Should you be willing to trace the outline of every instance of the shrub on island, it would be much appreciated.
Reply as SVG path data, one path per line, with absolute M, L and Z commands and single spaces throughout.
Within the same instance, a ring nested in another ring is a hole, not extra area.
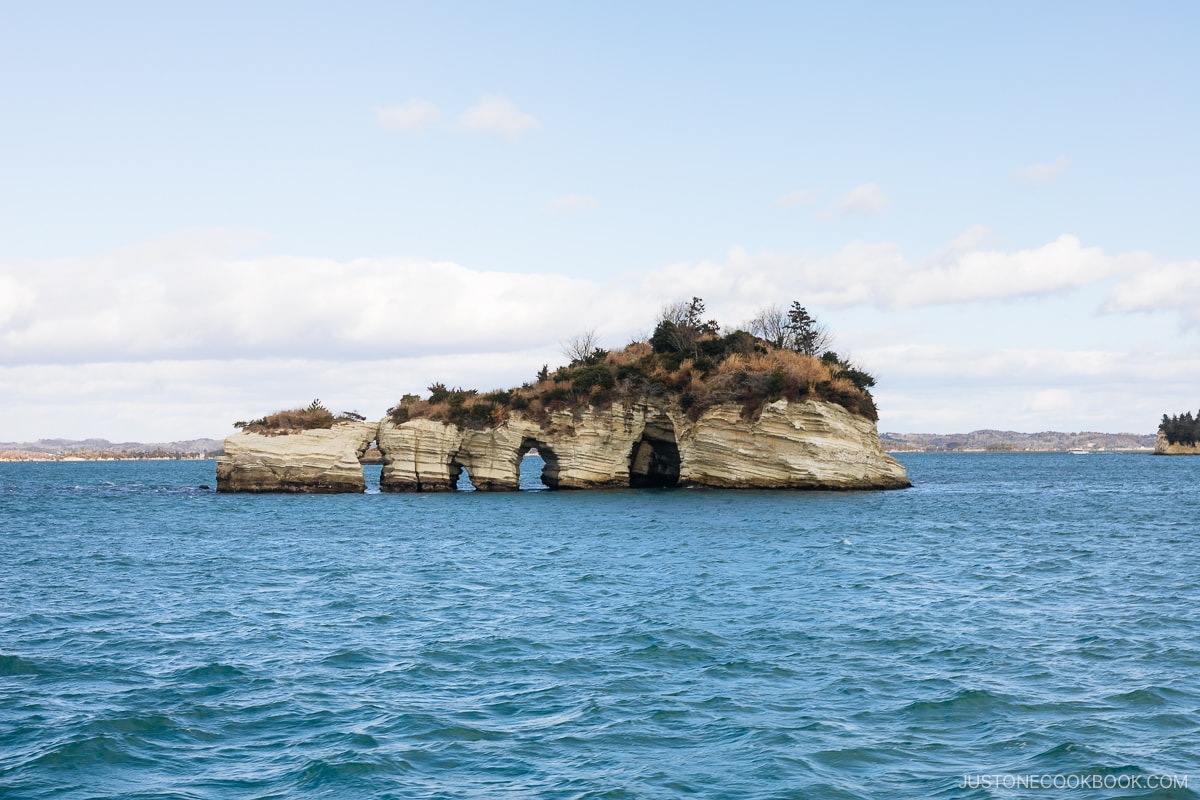
M 704 302 L 699 298 L 665 307 L 651 336 L 613 352 L 597 347 L 594 332 L 585 332 L 563 345 L 570 362 L 553 371 L 545 364 L 534 380 L 519 387 L 480 394 L 476 389 L 450 388 L 439 382 L 429 386 L 427 399 L 408 394 L 387 413 L 395 425 L 416 418 L 427 418 L 464 428 L 482 429 L 499 425 L 514 411 L 544 423 L 553 411 L 672 397 L 693 420 L 718 404 L 737 403 L 746 418 L 757 418 L 766 404 L 783 398 L 793 402 L 809 399 L 832 402 L 874 422 L 879 418 L 869 389 L 876 383 L 873 376 L 827 349 L 818 356 L 817 348 L 829 345 L 829 335 L 798 302 L 786 313 L 775 307 L 765 309 L 745 327 L 724 333 L 716 320 L 704 320 Z
M 334 415 L 317 398 L 306 407 L 279 411 L 248 422 L 240 421 L 234 423 L 234 427 L 241 429 L 245 432 L 269 436 L 286 435 L 307 430 L 328 429 L 339 423 L 365 420 L 364 416 L 352 411 Z

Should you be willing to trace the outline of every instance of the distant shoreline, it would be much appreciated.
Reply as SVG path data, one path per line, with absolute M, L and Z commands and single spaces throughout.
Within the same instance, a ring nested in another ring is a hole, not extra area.
M 902 434 L 886 432 L 880 434 L 881 445 L 890 453 L 919 452 L 972 452 L 995 453 L 1051 452 L 1066 453 L 1076 451 L 1085 453 L 1106 452 L 1153 452 L 1156 435 L 1152 434 L 1047 431 L 1032 433 L 984 429 L 965 433 L 939 434 Z
M 56 439 L 41 439 L 35 442 L 0 442 L 0 462 L 107 461 L 130 460 L 200 460 L 211 459 L 223 454 L 223 440 L 206 438 L 165 442 L 123 442 L 115 443 L 104 439 L 94 438 L 75 440 L 54 438 Z
M 879 434 L 884 450 L 893 455 L 911 453 L 1068 453 L 1073 451 L 1085 453 L 1153 453 L 1155 436 L 1151 434 L 1084 432 L 1065 433 L 1052 431 L 1033 433 L 985 429 L 964 433 L 940 434 L 925 433 L 903 434 L 887 432 Z M 144 460 L 212 460 L 223 454 L 224 439 L 196 439 L 162 443 L 114 442 L 93 438 L 84 440 L 46 439 L 24 443 L 0 442 L 0 463 L 32 462 L 37 463 Z M 382 463 L 382 455 L 372 448 L 362 460 L 367 464 Z
M 15 454 L 9 453 L 0 453 L 0 463 L 69 463 L 92 462 L 137 461 L 191 461 L 212 460 L 221 454 L 217 453 L 198 455 L 194 454 L 182 455 L 84 455 L 76 453 L 65 455 L 20 452 Z
M 36 454 L 23 454 L 19 457 L 0 455 L 0 463 L 27 463 L 31 464 L 154 461 L 214 461 L 220 454 L 179 456 L 132 456 L 110 457 L 84 457 L 80 456 L 58 457 L 46 456 L 40 457 Z M 909 450 L 886 450 L 889 454 L 902 456 L 911 455 L 1057 455 L 1070 454 L 1071 450 L 1030 450 L 1006 451 L 971 449 L 951 450 Z M 1095 450 L 1088 454 L 1153 454 L 1153 448 Z M 384 461 L 373 459 L 364 459 L 360 461 L 364 465 L 381 465 Z
M 1017 450 L 977 449 L 933 450 L 911 449 L 886 449 L 887 453 L 894 455 L 1030 455 L 1070 454 L 1076 451 L 1069 449 L 1051 449 L 1039 450 L 1035 449 Z M 1139 448 L 1121 449 L 1100 449 L 1085 451 L 1083 455 L 1102 454 L 1154 454 L 1154 448 Z

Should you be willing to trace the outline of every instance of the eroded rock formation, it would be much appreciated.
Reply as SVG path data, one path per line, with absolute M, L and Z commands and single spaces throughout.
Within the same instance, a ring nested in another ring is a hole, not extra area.
M 909 485 L 904 468 L 883 451 L 873 423 L 825 401 L 792 403 L 782 400 L 766 405 L 758 419 L 743 418 L 737 405 L 716 406 L 693 422 L 676 407 L 642 403 L 553 413 L 544 425 L 515 413 L 499 427 L 471 431 L 423 418 L 396 425 L 386 420 L 381 423 L 378 442 L 385 461 L 380 483 L 383 491 L 453 491 L 464 467 L 478 491 L 518 489 L 520 459 L 534 446 L 546 463 L 542 481 L 554 489 L 666 486 L 702 486 L 732 488 L 901 488 Z
M 1171 443 L 1164 432 L 1160 430 L 1157 434 L 1154 450 L 1154 455 L 1200 455 L 1200 443 L 1191 444 L 1175 443 Z
M 378 424 L 363 422 L 342 422 L 328 429 L 308 430 L 273 436 L 242 432 L 228 437 L 224 444 L 225 455 L 217 459 L 217 488 L 224 492 L 291 492 L 336 493 L 365 491 L 365 480 L 359 458 L 376 437 Z
M 535 447 L 546 463 L 542 479 L 552 489 L 630 487 L 631 455 L 647 427 L 648 406 L 640 404 L 629 408 L 618 404 L 605 409 L 588 407 L 578 411 L 562 410 L 552 413 L 544 425 L 515 413 L 501 426 L 479 430 L 459 430 L 454 426 L 420 418 L 396 426 L 386 419 L 380 426 L 379 443 L 385 462 L 381 478 L 382 491 L 437 491 L 453 489 L 464 467 L 478 490 L 517 490 L 521 457 Z
M 742 418 L 738 406 L 722 405 L 708 411 L 679 436 L 682 484 L 732 488 L 832 488 L 836 489 L 903 488 L 910 485 L 904 467 L 883 450 L 874 423 L 831 402 L 791 402 L 780 400 L 767 404 L 756 421 Z
M 464 468 L 478 491 L 513 491 L 519 488 L 521 458 L 535 447 L 545 462 L 542 479 L 551 489 L 589 489 L 622 487 L 695 486 L 746 489 L 828 488 L 833 489 L 903 488 L 909 485 L 904 468 L 882 449 L 874 423 L 835 404 L 819 401 L 791 402 L 780 400 L 766 404 L 758 417 L 746 418 L 737 404 L 717 405 L 693 421 L 674 403 L 639 403 L 553 412 L 542 422 L 514 412 L 499 426 L 480 429 L 464 428 L 421 417 L 398 424 L 386 419 L 377 425 L 345 422 L 329 430 L 306 431 L 280 437 L 240 433 L 226 439 L 226 456 L 217 462 L 219 491 L 276 491 L 363 492 L 363 475 L 358 459 L 374 439 L 384 459 L 380 488 L 386 492 L 453 492 Z

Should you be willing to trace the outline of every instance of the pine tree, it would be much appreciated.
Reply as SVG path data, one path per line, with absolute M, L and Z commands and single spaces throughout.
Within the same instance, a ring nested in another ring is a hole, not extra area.
M 801 353 L 812 356 L 818 355 L 823 332 L 813 316 L 798 302 L 794 300 L 788 313 L 788 323 L 787 328 L 792 349 Z

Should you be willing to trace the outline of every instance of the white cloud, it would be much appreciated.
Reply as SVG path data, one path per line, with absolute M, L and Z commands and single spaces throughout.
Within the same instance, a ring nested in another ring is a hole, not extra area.
M 943 251 L 943 257 L 945 257 L 975 249 L 984 244 L 992 235 L 991 229 L 982 225 L 972 225 L 961 234 L 951 241 Z
M 775 198 L 773 202 L 774 207 L 781 208 L 790 208 L 806 206 L 810 205 L 816 202 L 818 194 L 815 190 L 806 190 L 800 189 L 786 193 Z
M 1133 378 L 1151 377 L 1155 368 L 1140 355 L 1129 352 L 1098 349 L 1066 349 L 1050 347 L 1043 349 L 960 347 L 951 344 L 941 345 L 896 344 L 869 349 L 871 361 L 884 371 L 903 370 L 909 380 L 918 380 L 929 385 L 947 385 L 957 382 L 967 384 L 977 380 L 1001 376 L 1010 384 L 1026 392 L 1033 388 L 1064 382 L 1079 385 L 1112 379 L 1116 375 L 1123 382 Z
M 515 139 L 527 132 L 540 127 L 539 121 L 531 115 L 521 111 L 509 100 L 502 96 L 488 96 L 483 98 L 475 105 L 460 114 L 459 121 L 463 129 L 469 132 L 494 135 L 509 139 Z
M 1028 185 L 1044 185 L 1055 181 L 1065 173 L 1070 165 L 1070 161 L 1063 155 L 1051 162 L 1034 164 L 1014 170 L 1014 176 L 1017 181 Z
M 838 211 L 840 215 L 865 215 L 869 216 L 881 214 L 889 208 L 890 201 L 880 186 L 874 183 L 869 183 L 855 187 L 841 197 L 838 202 Z
M 400 104 L 386 107 L 379 107 L 375 109 L 375 115 L 378 123 L 389 130 L 406 133 L 418 132 L 441 119 L 442 113 L 438 106 L 429 101 L 419 98 L 414 98 Z
M 854 242 L 827 257 L 750 252 L 734 247 L 723 262 L 668 265 L 646 276 L 646 283 L 657 293 L 668 293 L 671 287 L 691 286 L 696 294 L 758 301 L 760 297 L 805 296 L 815 307 L 834 308 L 869 305 L 881 308 L 907 308 L 1016 298 L 1064 292 L 1142 269 L 1148 257 L 1143 254 L 1109 256 L 1098 248 L 1084 248 L 1077 238 L 1065 235 L 1039 248 L 1017 251 L 970 249 L 970 245 L 986 235 L 986 229 L 972 228 L 936 257 L 910 261 L 897 244 Z
M 1014 349 L 901 344 L 863 350 L 858 355 L 881 380 L 876 397 L 881 413 L 880 430 L 950 433 L 997 427 L 1025 431 L 1053 430 L 1152 433 L 1161 414 L 1168 409 L 1193 406 L 1193 386 L 1186 376 L 1200 369 L 1200 358 L 1168 352 L 1162 343 L 1147 351 L 1126 349 Z M 1165 360 L 1177 365 L 1183 377 L 1165 376 L 1160 366 Z
M 1107 295 L 1102 305 L 1102 310 L 1107 313 L 1128 313 L 1174 311 L 1179 313 L 1186 327 L 1200 327 L 1200 261 L 1174 262 L 1158 264 L 1146 257 L 1139 270 L 1128 279 L 1114 286 Z
M 581 194 L 569 194 L 550 201 L 546 206 L 547 210 L 569 213 L 575 213 L 593 210 L 598 207 L 598 202 L 594 197 Z
M 1037 412 L 1052 411 L 1062 411 L 1072 408 L 1076 402 L 1075 393 L 1065 389 L 1045 389 L 1036 392 L 1030 397 L 1027 406 L 1029 410 Z
M 1111 256 L 1065 235 L 1039 248 L 1020 251 L 961 249 L 980 233 L 974 232 L 930 260 L 909 260 L 897 245 L 854 243 L 826 257 L 749 252 L 735 247 L 724 260 L 666 265 L 641 273 L 598 280 L 550 274 L 489 272 L 449 262 L 406 258 L 376 258 L 347 261 L 289 257 L 237 258 L 232 254 L 254 238 L 206 230 L 94 257 L 48 262 L 0 262 L 0 361 L 7 363 L 67 363 L 174 358 L 319 357 L 350 353 L 365 358 L 456 352 L 503 352 L 556 341 L 591 314 L 622 335 L 645 326 L 661 302 L 694 295 L 707 298 L 712 312 L 731 322 L 747 318 L 756 308 L 784 297 L 803 297 L 818 310 L 864 306 L 898 309 L 1043 296 L 1116 280 L 1103 309 L 1109 312 L 1186 308 L 1200 300 L 1200 265 L 1158 264 L 1145 254 Z M 583 199 L 562 203 L 564 209 L 587 208 Z
M 219 360 L 165 360 L 0 366 L 0 441 L 22 441 L 51 436 L 151 441 L 228 435 L 233 421 L 303 404 L 316 397 L 335 410 L 356 410 L 374 419 L 407 392 L 421 393 L 434 381 L 483 389 L 509 387 L 530 379 L 542 363 L 561 363 L 558 345 L 551 340 L 535 348 L 502 353 L 477 352 L 356 359 L 351 352 L 336 358 L 283 357 Z M 1200 358 L 1173 359 L 1183 376 L 1164 382 L 1159 360 L 1121 351 L 1085 350 L 995 350 L 941 346 L 899 345 L 859 351 L 858 359 L 881 379 L 876 394 L 882 414 L 881 430 L 956 432 L 998 427 L 1022 430 L 1094 430 L 1151 432 L 1160 415 L 1195 407 L 1193 386 L 1187 375 L 1200 370 Z M 611 334 L 606 344 L 619 345 L 623 340 Z
M 892 287 L 890 305 L 913 306 L 1037 295 L 1064 291 L 1096 282 L 1128 270 L 1127 260 L 1108 256 L 1098 248 L 1084 248 L 1076 237 L 1061 236 L 1054 241 L 1039 248 L 1014 252 L 974 250 L 956 254 L 944 262 L 914 265 L 904 282 Z
M 999 378 L 984 386 L 958 387 L 951 390 L 916 388 L 900 391 L 888 388 L 885 376 L 885 387 L 874 394 L 880 411 L 879 431 L 883 432 L 964 433 L 985 428 L 1028 432 L 1051 431 L 1071 432 L 1094 431 L 1117 433 L 1153 434 L 1158 421 L 1165 409 L 1190 407 L 1187 402 L 1179 403 L 1161 395 L 1153 398 L 1131 392 L 1126 388 L 1095 390 L 1076 396 L 1072 406 L 1055 409 L 1034 408 L 1034 396 L 1006 386 Z
M 45 262 L 0 262 L 0 277 L 31 311 L 8 314 L 0 324 L 0 363 L 71 363 L 172 358 L 331 357 L 351 353 L 360 359 L 451 352 L 503 352 L 555 341 L 591 315 L 594 306 L 612 309 L 605 324 L 620 325 L 631 312 L 621 311 L 631 303 L 626 291 L 590 280 L 560 276 L 479 271 L 448 262 L 398 258 L 364 259 L 346 262 L 310 258 L 276 257 L 242 260 L 228 253 L 204 253 L 194 235 L 94 258 Z M 638 321 L 652 312 L 642 307 Z
M 976 428 L 1025 420 L 1028 427 L 1080 427 L 1069 415 L 1084 408 L 1098 429 L 1143 429 L 1120 416 L 1143 403 L 1183 409 L 1199 364 L 1163 351 L 1047 348 L 1032 350 L 965 345 L 889 344 L 920 341 L 926 307 L 1052 297 L 1073 314 L 1088 313 L 1069 292 L 1089 287 L 1110 292 L 1101 309 L 1113 313 L 1177 310 L 1193 320 L 1200 303 L 1200 263 L 1159 263 L 1146 254 L 1110 255 L 1068 236 L 1022 252 L 979 249 L 988 232 L 975 227 L 929 259 L 911 260 L 893 243 L 854 243 L 825 256 L 754 253 L 735 248 L 723 260 L 665 265 L 642 272 L 591 279 L 549 274 L 491 272 L 449 262 L 406 258 L 344 260 L 236 256 L 258 237 L 230 231 L 197 231 L 93 257 L 52 261 L 0 261 L 0 440 L 55 435 L 177 439 L 215 432 L 187 424 L 188 419 L 230 421 L 318 397 L 330 404 L 377 415 L 405 391 L 419 391 L 435 380 L 484 388 L 519 384 L 542 364 L 558 362 L 558 340 L 595 325 L 605 346 L 618 346 L 649 327 L 662 302 L 698 295 L 706 299 L 711 316 L 728 323 L 740 322 L 764 305 L 800 297 L 819 315 L 853 307 L 877 308 L 864 330 L 837 332 L 866 366 L 881 376 L 880 406 L 891 429 L 918 430 L 935 421 L 974 420 Z M 1040 300 L 1013 309 L 1026 326 L 1060 322 Z M 1062 392 L 1071 392 L 1077 408 L 1059 408 Z M 930 416 L 952 406 L 967 410 L 958 416 Z M 958 331 L 942 332 L 955 343 Z
M 99 437 L 115 441 L 160 441 L 223 436 L 233 433 L 232 422 L 306 404 L 316 397 L 334 411 L 354 410 L 376 420 L 405 393 L 421 393 L 434 381 L 486 389 L 510 387 L 533 378 L 539 365 L 560 359 L 556 344 L 545 348 L 502 354 L 463 354 L 377 359 L 272 358 L 217 360 L 159 360 L 143 362 L 104 362 L 77 364 L 0 365 L 0 441 L 29 441 L 50 437 L 77 438 Z
M 36 298 L 32 291 L 12 277 L 0 274 L 0 326 L 5 326 L 13 324 L 33 310 Z

